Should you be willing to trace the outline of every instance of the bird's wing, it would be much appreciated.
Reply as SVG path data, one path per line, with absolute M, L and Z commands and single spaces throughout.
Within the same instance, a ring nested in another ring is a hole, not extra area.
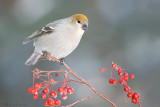
M 36 31 L 31 35 L 24 40 L 23 43 L 24 44 L 26 44 L 30 42 L 37 37 L 47 34 L 51 33 L 55 30 L 54 29 L 55 24 L 53 23 L 52 22 L 52 26 L 48 24 L 49 25 L 47 25 L 41 29 Z

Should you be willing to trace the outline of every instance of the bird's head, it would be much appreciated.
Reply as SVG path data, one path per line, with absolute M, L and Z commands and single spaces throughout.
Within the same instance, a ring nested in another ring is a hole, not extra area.
M 71 18 L 71 20 L 72 18 L 71 23 L 78 26 L 83 30 L 85 30 L 83 31 L 87 30 L 88 26 L 88 19 L 85 15 L 81 14 L 74 14 L 76 15 L 72 15 Z

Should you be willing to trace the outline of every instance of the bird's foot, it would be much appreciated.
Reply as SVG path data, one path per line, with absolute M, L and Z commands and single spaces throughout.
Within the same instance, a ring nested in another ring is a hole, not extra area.
M 42 51 L 42 58 L 48 59 L 47 58 L 49 59 L 52 58 L 50 53 L 46 51 Z
M 64 65 L 65 58 L 64 60 L 64 58 L 60 58 L 60 65 Z
M 42 51 L 42 56 L 43 58 L 47 58 L 48 54 L 48 52 L 46 51 Z

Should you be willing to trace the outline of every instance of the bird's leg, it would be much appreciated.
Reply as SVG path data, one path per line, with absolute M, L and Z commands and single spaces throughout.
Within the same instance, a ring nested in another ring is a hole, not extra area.
M 46 51 L 42 51 L 42 56 L 43 58 L 47 58 L 48 54 L 48 52 Z
M 64 65 L 64 61 L 65 61 L 64 57 L 59 59 L 60 61 L 60 65 Z
M 42 51 L 43 55 L 42 53 L 42 58 L 49 59 L 47 60 L 52 60 L 53 58 L 50 53 L 46 51 Z

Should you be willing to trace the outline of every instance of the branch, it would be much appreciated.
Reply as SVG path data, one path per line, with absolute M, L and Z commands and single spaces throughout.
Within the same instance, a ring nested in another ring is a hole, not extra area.
M 69 87 L 68 84 L 70 82 L 74 82 L 84 84 L 88 86 L 88 87 L 95 93 L 87 97 L 74 102 L 74 103 L 66 105 L 67 106 L 61 106 L 62 107 L 71 107 L 76 104 L 95 96 L 96 95 L 100 96 L 102 98 L 108 102 L 114 106 L 112 107 L 117 107 L 112 101 L 99 92 L 88 82 L 71 70 L 71 69 L 66 63 L 62 62 L 62 61 L 50 56 L 49 54 L 45 54 L 47 55 L 42 55 L 44 56 L 40 57 L 50 61 L 55 61 L 59 63 L 64 65 L 64 67 L 68 70 L 62 70 L 46 71 L 42 71 L 38 69 L 37 68 L 33 70 L 33 82 L 32 86 L 28 89 L 28 93 L 32 94 L 33 95 L 33 99 L 37 99 L 38 95 L 40 95 L 41 94 L 41 98 L 44 99 L 47 97 L 48 98 L 44 101 L 44 105 L 47 106 L 54 106 L 54 103 L 56 106 L 60 106 L 60 99 L 55 99 L 57 96 L 57 92 L 54 90 L 53 89 L 54 85 L 59 84 L 63 84 L 58 89 L 59 94 L 61 95 L 63 100 L 67 99 L 67 95 L 72 94 L 73 92 L 73 88 Z M 124 91 L 128 93 L 127 96 L 127 97 L 131 99 L 133 104 L 137 104 L 138 102 L 138 106 L 141 107 L 140 101 L 139 94 L 135 92 L 127 85 L 128 76 L 129 74 L 130 79 L 134 79 L 134 75 L 129 73 L 126 69 L 123 69 L 118 65 L 112 62 L 112 66 L 111 66 L 107 68 L 102 68 L 101 67 L 100 72 L 103 72 L 109 68 L 113 68 L 111 70 L 111 78 L 109 79 L 109 83 L 113 85 L 117 85 L 117 81 L 114 77 L 114 72 L 116 71 L 120 77 L 119 82 L 120 85 L 124 86 Z M 57 81 L 52 75 L 52 73 L 54 73 L 56 78 L 57 77 L 60 75 L 63 75 L 64 77 L 63 81 Z M 125 101 L 126 103 L 126 107 L 128 107 L 127 98 L 126 100 L 125 93 L 124 94 Z M 75 80 L 71 78 L 73 77 L 72 76 L 76 78 Z M 39 82 L 36 81 L 39 80 Z M 58 74 L 61 73 L 63 74 Z M 42 94 L 40 93 L 44 93 Z M 43 78 L 40 78 L 41 77 Z
M 113 107 L 117 107 L 112 101 L 103 95 L 99 92 L 89 83 L 82 78 L 77 75 L 76 73 L 71 70 L 69 66 L 65 63 L 62 64 L 68 69 L 69 73 L 70 73 L 78 79 L 80 80 L 89 87 L 99 96 L 109 102 L 109 103 L 113 105 Z M 57 58 L 56 61 L 60 63 L 60 62 Z
M 96 94 L 95 92 L 94 94 L 85 98 L 79 100 L 71 104 L 64 106 L 60 106 L 63 107 L 71 107 L 76 104 L 81 102 L 82 101 L 83 101 L 90 98 L 95 96 Z

